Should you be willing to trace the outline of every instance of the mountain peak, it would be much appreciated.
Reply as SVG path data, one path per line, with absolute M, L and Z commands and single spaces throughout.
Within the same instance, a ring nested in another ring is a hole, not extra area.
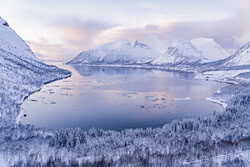
M 9 24 L 6 22 L 8 21 L 6 21 L 0 17 L 0 24 L 5 25 L 3 26 L 8 26 L 9 28 Z
M 171 47 L 168 48 L 165 54 L 155 59 L 152 63 L 152 64 L 159 65 L 185 65 L 196 64 L 201 63 L 207 61 L 207 59 L 203 57 L 202 53 L 194 47 L 192 43 L 189 41 L 185 42 L 175 44 L 175 46 Z
M 199 37 L 199 38 L 192 39 L 191 42 L 193 44 L 202 44 L 210 42 L 215 43 L 214 39 L 210 38 Z
M 33 53 L 30 48 L 20 36 L 13 30 L 5 20 L 0 17 L 0 48 L 6 51 L 7 52 L 14 54 L 14 55 L 31 59 L 35 59 L 35 55 Z
M 131 43 L 127 40 L 118 40 L 120 41 L 115 41 L 104 44 L 99 47 L 100 48 L 107 50 L 117 49 L 118 47 L 127 46 L 131 46 Z
M 250 42 L 247 43 L 243 46 L 239 49 L 241 50 L 245 50 L 250 48 Z
M 151 61 L 159 55 L 152 50 L 146 45 L 137 41 L 135 41 L 132 45 L 129 41 L 125 40 L 121 40 L 123 41 L 116 41 L 109 43 L 107 43 L 97 48 L 94 48 L 83 52 L 78 55 L 72 60 L 67 63 L 68 64 L 121 64 L 140 64 L 147 63 Z
M 204 38 L 203 37 L 199 38 L 192 39 L 191 42 L 197 49 L 203 53 L 204 57 L 211 61 L 217 61 L 217 60 L 226 58 L 230 56 L 230 54 L 225 50 L 217 43 L 213 40 L 215 39 L 208 38 Z
M 141 48 L 149 48 L 148 45 L 147 45 L 136 40 L 133 44 L 134 48 L 140 47 Z
M 243 52 L 247 50 L 249 50 L 250 50 L 250 42 L 249 42 L 244 45 L 233 54 L 234 55 L 238 55 Z M 250 51 L 247 51 L 249 52 L 250 52 Z
M 161 65 L 164 64 L 195 64 L 199 63 L 200 64 L 218 60 L 221 59 L 227 58 L 230 54 L 226 51 L 218 44 L 212 39 L 208 38 L 197 38 L 190 41 L 183 42 L 179 43 L 176 43 L 173 47 L 169 47 L 166 53 L 162 56 L 156 59 L 151 63 L 155 64 L 159 64 Z
M 248 43 L 244 45 L 233 54 L 225 63 L 226 66 L 235 66 L 246 65 L 250 65 L 250 42 L 248 42 Z

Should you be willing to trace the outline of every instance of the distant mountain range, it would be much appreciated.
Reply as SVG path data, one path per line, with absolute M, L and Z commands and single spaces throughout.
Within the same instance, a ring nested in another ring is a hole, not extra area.
M 214 61 L 228 57 L 230 55 L 223 48 L 212 39 L 204 38 L 197 38 L 190 41 L 186 42 L 179 43 L 172 47 L 168 48 L 165 54 L 159 57 L 153 61 L 152 62 L 153 65 L 170 65 L 174 66 L 181 65 L 190 65 L 201 64 Z
M 152 49 L 147 45 L 137 41 L 131 43 L 128 41 L 118 41 L 105 44 L 97 48 L 87 50 L 83 52 L 78 55 L 72 60 L 66 63 L 69 64 L 74 64 L 97 65 L 141 65 L 164 66 L 169 66 L 173 67 L 184 66 L 193 66 L 206 64 L 207 65 L 211 64 L 215 65 L 226 66 L 237 66 L 246 65 L 250 64 L 249 43 L 244 46 L 231 55 L 217 43 L 213 39 L 205 38 L 197 38 L 190 41 L 182 42 L 176 44 L 168 48 L 164 55 L 160 55 Z

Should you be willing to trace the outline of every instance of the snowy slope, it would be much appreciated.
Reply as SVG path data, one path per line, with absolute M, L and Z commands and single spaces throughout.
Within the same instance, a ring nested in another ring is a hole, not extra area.
M 250 69 L 250 42 L 249 42 L 243 46 L 236 51 L 235 53 L 228 57 L 227 58 L 212 62 L 210 62 L 200 67 L 204 69 L 200 71 L 214 71 L 216 68 L 216 71 L 221 70 L 221 71 L 230 70 L 235 70 L 237 71 L 242 70 L 246 70 Z
M 0 129 L 2 125 L 11 124 L 15 123 L 16 118 L 20 110 L 20 105 L 23 101 L 26 96 L 35 91 L 39 90 L 42 85 L 48 82 L 52 81 L 69 76 L 70 72 L 60 69 L 54 66 L 47 65 L 41 62 L 36 58 L 28 45 L 9 27 L 7 22 L 0 18 L 0 82 Z
M 28 45 L 17 35 L 13 29 L 9 27 L 8 23 L 0 17 L 0 48 L 15 55 L 29 59 L 35 59 L 35 56 Z
M 166 53 L 163 55 L 157 58 L 154 61 L 150 62 L 154 65 L 170 65 L 168 64 L 176 65 L 180 65 L 197 64 L 202 62 L 206 62 L 207 60 L 199 50 L 195 48 L 191 42 L 182 42 L 184 43 L 179 43 L 174 47 L 169 47 Z
M 212 39 L 208 38 L 197 38 L 192 40 L 191 41 L 191 42 L 198 50 L 202 52 L 202 53 L 205 57 L 207 59 L 210 61 L 215 61 L 226 58 L 230 56 L 230 54 L 225 50 L 217 43 Z
M 249 42 L 243 46 L 230 56 L 224 59 L 204 64 L 201 66 L 199 66 L 200 70 L 199 70 L 201 73 L 195 77 L 200 78 L 208 78 L 211 80 L 215 80 L 223 82 L 236 83 L 247 82 L 249 83 L 250 62 L 250 42 Z
M 231 58 L 226 59 L 226 61 L 224 63 L 225 66 L 237 66 L 246 65 L 250 65 L 250 42 L 249 42 L 243 46 L 239 49 L 231 56 L 229 57 Z
M 194 39 L 189 42 L 184 42 L 175 44 L 173 47 L 169 47 L 166 53 L 153 61 L 152 62 L 153 65 L 190 65 L 207 63 L 228 57 L 229 55 L 219 44 L 215 43 L 213 39 L 203 38 L 197 38 L 195 39 Z
M 85 51 L 81 53 L 76 57 L 72 60 L 67 63 L 68 64 L 124 64 L 122 65 L 129 64 L 139 64 L 146 63 L 150 61 L 158 56 L 151 48 L 144 44 L 137 41 L 131 44 L 129 41 L 125 40 L 123 41 L 118 41 L 105 44 L 97 48 Z
M 121 65 L 140 64 L 145 64 L 150 62 L 153 65 L 188 65 L 201 64 L 222 59 L 229 56 L 229 55 L 219 44 L 215 43 L 213 39 L 203 38 L 197 38 L 187 42 L 182 42 L 178 43 L 171 47 L 170 46 L 164 55 L 160 56 L 155 52 L 148 46 L 140 42 L 136 41 L 132 44 L 128 41 L 118 41 L 105 44 L 97 48 L 85 51 L 81 53 L 76 57 L 72 60 L 66 64 L 89 64 L 93 65 L 106 64 L 117 64 Z

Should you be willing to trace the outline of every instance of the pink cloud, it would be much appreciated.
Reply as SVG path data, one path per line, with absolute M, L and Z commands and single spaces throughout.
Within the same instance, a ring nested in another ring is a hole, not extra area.
M 58 31 L 62 40 L 67 44 L 73 48 L 76 49 L 83 49 L 93 47 L 96 39 L 98 39 L 99 35 L 107 30 L 108 30 L 113 28 L 117 26 L 113 24 L 100 21 L 91 20 L 83 21 L 80 20 L 75 18 L 71 19 L 69 18 L 66 18 L 58 20 L 53 25 Z
M 169 41 L 190 40 L 197 37 L 204 37 L 213 38 L 225 48 L 237 48 L 250 40 L 249 30 L 250 21 L 249 17 L 250 13 L 249 6 L 249 1 L 241 1 L 239 11 L 229 18 L 218 21 L 206 21 L 173 22 L 166 24 L 167 20 L 162 20 L 162 23 L 156 24 L 150 23 L 142 27 L 130 28 L 125 28 L 117 24 L 112 23 L 112 21 L 106 22 L 95 20 L 83 20 L 75 18 L 59 18 L 47 24 L 48 26 L 53 27 L 57 32 L 62 44 L 50 44 L 49 42 L 39 41 L 38 42 L 30 41 L 32 48 L 40 55 L 47 55 L 50 57 L 55 57 L 55 59 L 68 60 L 72 58 L 80 52 L 97 46 L 106 42 L 127 39 L 131 41 L 138 40 L 146 43 L 162 51 L 166 50 L 169 43 Z

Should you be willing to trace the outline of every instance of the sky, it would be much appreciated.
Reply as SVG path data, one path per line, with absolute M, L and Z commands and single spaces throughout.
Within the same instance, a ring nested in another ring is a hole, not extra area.
M 250 0 L 123 0 L 39 0 L 0 0 L 0 16 L 7 21 L 12 28 L 27 42 L 38 57 L 43 60 L 51 60 L 68 61 L 74 57 L 82 51 L 93 48 L 108 42 L 119 40 L 128 40 L 132 42 L 136 40 L 149 44 L 154 49 L 164 52 L 170 43 L 178 41 L 185 41 L 200 37 L 212 38 L 222 46 L 230 51 L 236 49 L 250 41 Z

